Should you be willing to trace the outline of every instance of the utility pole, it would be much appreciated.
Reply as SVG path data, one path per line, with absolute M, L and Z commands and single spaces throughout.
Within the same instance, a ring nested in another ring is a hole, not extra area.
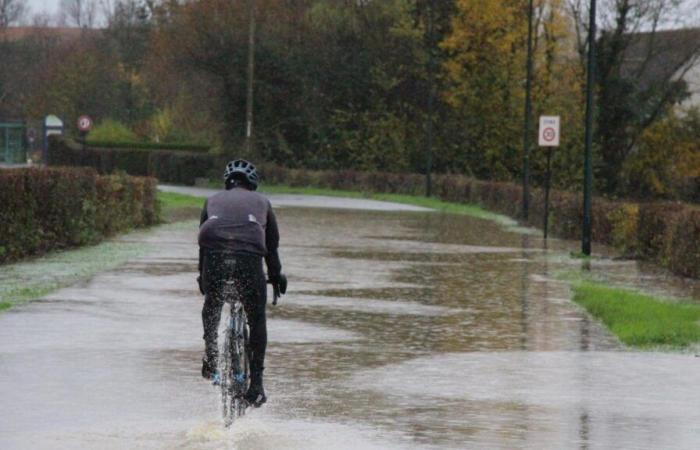
M 593 92 L 595 80 L 595 56 L 596 34 L 596 0 L 591 0 L 590 11 L 588 44 L 587 85 L 586 90 L 586 112 L 585 135 L 585 153 L 584 176 L 584 196 L 582 234 L 582 250 L 583 254 L 589 256 L 591 253 L 591 206 L 592 184 L 592 146 L 594 106 L 593 101 Z
M 432 169 L 433 137 L 434 94 L 434 73 L 435 69 L 434 58 L 434 4 L 434 0 L 431 0 L 428 17 L 428 86 L 427 113 L 428 117 L 427 122 L 426 177 L 426 197 L 432 196 L 432 184 L 431 173 Z
M 529 0 L 528 11 L 528 30 L 527 51 L 526 74 L 526 87 L 524 128 L 523 133 L 523 185 L 522 216 L 523 220 L 527 220 L 529 216 L 529 203 L 530 199 L 529 182 L 529 172 L 530 140 L 532 128 L 532 102 L 531 97 L 533 70 L 533 50 L 532 46 L 533 22 L 533 0 Z
M 245 148 L 246 157 L 250 157 L 253 152 L 253 128 L 254 72 L 255 56 L 254 52 L 255 48 L 255 0 L 248 0 L 248 23 L 249 27 L 248 38 L 248 56 L 247 79 L 246 110 Z

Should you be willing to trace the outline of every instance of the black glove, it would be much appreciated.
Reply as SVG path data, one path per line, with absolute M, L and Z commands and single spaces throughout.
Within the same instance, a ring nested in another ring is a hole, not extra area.
M 196 278 L 199 288 L 199 290 L 202 295 L 206 295 L 204 290 L 203 288 L 202 279 L 201 275 Z
M 287 279 L 285 275 L 281 274 L 275 277 L 271 277 L 269 281 L 273 286 L 273 305 L 276 305 L 279 297 L 285 294 L 287 289 Z

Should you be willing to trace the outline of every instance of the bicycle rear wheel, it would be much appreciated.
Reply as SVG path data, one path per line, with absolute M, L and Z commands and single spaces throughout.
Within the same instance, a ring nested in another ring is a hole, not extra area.
M 224 344 L 221 350 L 222 359 L 220 363 L 221 374 L 222 403 L 224 423 L 226 427 L 230 427 L 235 418 L 243 416 L 248 405 L 244 398 L 249 385 L 248 331 L 246 315 L 242 303 L 236 301 L 231 308 L 231 316 L 226 329 Z

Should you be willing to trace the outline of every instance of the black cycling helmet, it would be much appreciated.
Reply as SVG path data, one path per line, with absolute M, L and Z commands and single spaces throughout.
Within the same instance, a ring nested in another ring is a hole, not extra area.
M 239 159 L 228 163 L 224 175 L 224 179 L 227 184 L 237 174 L 241 174 L 240 177 L 251 186 L 253 190 L 256 190 L 259 182 L 259 176 L 254 165 L 245 160 Z

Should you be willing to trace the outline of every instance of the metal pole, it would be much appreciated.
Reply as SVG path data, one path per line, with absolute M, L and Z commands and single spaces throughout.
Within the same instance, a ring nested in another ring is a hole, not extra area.
M 248 47 L 247 89 L 246 102 L 246 118 L 245 141 L 245 149 L 246 157 L 250 157 L 253 149 L 253 117 L 254 73 L 254 67 L 255 57 L 254 53 L 255 47 L 255 0 L 248 0 L 248 20 L 249 24 Z
M 592 174 L 592 142 L 594 106 L 593 101 L 593 94 L 595 79 L 596 11 L 596 0 L 591 0 L 588 45 L 588 56 L 586 104 L 585 145 L 584 186 L 584 196 L 582 234 L 582 253 L 586 255 L 591 255 L 591 208 Z
M 552 148 L 548 146 L 547 151 L 547 166 L 545 186 L 545 198 L 544 221 L 544 239 L 546 240 L 548 236 L 548 226 L 549 206 L 549 202 L 551 182 L 551 168 Z
M 427 112 L 428 116 L 427 125 L 426 173 L 426 197 L 432 196 L 432 184 L 431 173 L 432 169 L 433 135 L 434 94 L 434 56 L 433 52 L 434 36 L 434 26 L 433 22 L 434 6 L 434 0 L 431 0 L 428 18 L 428 50 L 429 54 L 428 69 L 428 87 Z
M 532 104 L 531 95 L 533 71 L 532 39 L 533 29 L 533 0 L 529 0 L 528 11 L 528 32 L 527 51 L 526 74 L 526 88 L 524 128 L 523 133 L 523 147 L 524 151 L 523 160 L 523 189 L 522 212 L 523 220 L 527 220 L 529 216 L 529 203 L 530 199 L 529 184 L 529 169 L 530 141 L 532 125 Z

